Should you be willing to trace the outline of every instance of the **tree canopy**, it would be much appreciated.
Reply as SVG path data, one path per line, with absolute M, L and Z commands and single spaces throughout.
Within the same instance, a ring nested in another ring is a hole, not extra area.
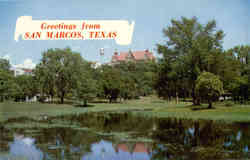
M 196 93 L 195 88 L 195 84 L 198 77 L 201 73 L 205 71 L 210 72 L 216 74 L 221 74 L 221 69 L 218 69 L 218 67 L 222 66 L 223 61 L 219 61 L 224 58 L 222 46 L 222 42 L 224 35 L 223 31 L 216 28 L 216 21 L 213 20 L 208 22 L 204 25 L 198 22 L 197 18 L 194 17 L 190 19 L 183 17 L 179 20 L 171 20 L 171 26 L 169 26 L 163 30 L 164 35 L 167 39 L 166 44 L 158 44 L 157 47 L 158 51 L 163 57 L 160 62 L 160 66 L 157 78 L 156 89 L 159 95 L 167 97 L 173 96 L 178 98 L 179 92 L 183 96 L 191 94 L 194 104 L 199 104 L 200 102 L 199 96 Z
M 47 94 L 52 96 L 53 98 L 56 94 L 60 99 L 61 103 L 64 103 L 64 99 L 66 95 L 72 93 L 73 89 L 77 87 L 79 79 L 79 76 L 82 75 L 83 70 L 82 65 L 84 63 L 88 63 L 81 57 L 80 53 L 73 52 L 70 48 L 67 48 L 63 49 L 50 49 L 43 53 L 43 57 L 41 61 L 37 66 L 35 71 L 37 79 L 39 80 L 41 88 L 39 89 L 41 90 L 43 94 Z
M 209 108 L 212 108 L 212 101 L 219 97 L 223 92 L 223 84 L 220 80 L 219 77 L 209 72 L 204 72 L 200 74 L 200 75 L 197 79 L 195 88 L 199 96 L 200 96 L 206 100 L 207 100 L 209 104 Z

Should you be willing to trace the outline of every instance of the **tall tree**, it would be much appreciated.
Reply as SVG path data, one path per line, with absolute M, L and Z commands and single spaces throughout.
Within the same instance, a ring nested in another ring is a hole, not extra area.
M 80 53 L 73 52 L 70 48 L 67 48 L 63 49 L 50 49 L 43 53 L 43 57 L 37 69 L 38 69 L 38 74 L 41 78 L 42 86 L 46 88 L 47 92 L 53 96 L 56 92 L 59 98 L 60 96 L 60 102 L 64 104 L 64 99 L 67 94 L 71 92 L 73 88 L 77 85 L 78 75 L 80 75 L 81 69 L 81 64 L 83 61 L 82 57 L 81 57 Z
M 227 56 L 227 62 L 230 64 L 225 67 L 225 68 L 230 69 L 229 73 L 231 74 L 226 77 L 224 77 L 224 81 L 226 90 L 232 94 L 233 98 L 235 101 L 239 101 L 242 103 L 248 101 L 250 92 L 250 65 L 249 61 L 250 55 L 250 46 L 246 45 L 239 45 L 230 49 L 226 52 Z
M 139 96 L 145 96 L 153 93 L 153 80 L 155 75 L 156 69 L 157 64 L 153 61 L 141 61 L 133 62 L 127 61 L 129 62 L 122 62 L 113 66 L 121 72 L 122 84 L 121 97 L 125 99 L 129 99 L 138 97 Z
M 108 98 L 110 103 L 115 102 L 116 102 L 119 97 L 121 93 L 122 83 L 122 79 L 120 70 L 116 68 L 113 66 L 103 65 L 101 70 L 101 77 L 102 77 L 100 82 L 102 87 L 103 91 L 105 97 Z
M 82 63 L 81 67 L 81 71 L 79 75 L 78 76 L 77 84 L 75 89 L 75 93 L 78 100 L 83 101 L 83 106 L 87 106 L 87 102 L 96 97 L 97 93 L 97 82 L 94 78 L 94 71 L 91 67 L 90 63 L 84 62 L 86 63 Z
M 47 95 L 51 96 L 53 103 L 53 99 L 56 95 L 56 74 L 54 74 L 55 69 L 52 63 L 46 65 L 46 66 L 42 63 L 41 63 L 37 65 L 35 71 L 34 70 L 36 82 L 38 83 L 39 92 L 40 92 L 42 96 Z
M 12 74 L 4 70 L 1 70 L 0 68 L 0 101 L 4 101 L 6 99 L 10 98 L 12 95 L 13 97 L 14 91 L 13 89 L 15 85 L 14 81 L 14 78 Z
M 223 30 L 216 30 L 216 23 L 214 20 L 210 21 L 204 25 L 200 24 L 196 17 L 189 19 L 182 16 L 181 20 L 172 20 L 171 23 L 172 25 L 168 27 L 163 30 L 165 37 L 167 37 L 167 43 L 162 45 L 163 44 L 157 44 L 158 52 L 163 55 L 163 59 L 170 59 L 162 62 L 170 63 L 170 65 L 175 65 L 175 67 L 171 67 L 168 65 L 164 65 L 170 68 L 174 68 L 178 69 L 182 67 L 181 75 L 177 75 L 183 78 L 189 83 L 189 87 L 191 87 L 191 93 L 193 100 L 193 104 L 200 104 L 199 99 L 195 92 L 195 82 L 198 76 L 204 71 L 210 71 L 212 72 L 217 70 L 212 69 L 213 66 L 217 56 L 223 54 L 222 49 L 222 42 L 224 35 Z

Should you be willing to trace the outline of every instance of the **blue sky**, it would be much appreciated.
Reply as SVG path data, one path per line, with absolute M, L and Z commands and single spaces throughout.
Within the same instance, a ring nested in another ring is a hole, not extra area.
M 131 50 L 139 50 L 148 49 L 157 54 L 155 50 L 156 44 L 164 41 L 162 29 L 170 24 L 171 19 L 178 19 L 182 16 L 191 17 L 196 16 L 199 20 L 203 24 L 212 19 L 216 19 L 219 29 L 223 29 L 226 34 L 223 45 L 225 49 L 231 48 L 236 45 L 243 44 L 249 44 L 250 40 L 249 34 L 250 20 L 249 8 L 250 6 L 250 1 L 246 0 L 174 0 L 123 0 L 71 0 L 62 0 L 58 1 L 48 0 L 0 0 L 0 57 L 5 57 L 9 58 L 12 64 L 20 64 L 27 60 L 31 63 L 38 63 L 41 58 L 42 52 L 50 48 L 62 48 L 69 46 L 74 50 L 80 52 L 84 59 L 95 61 L 109 61 L 115 49 L 119 51 L 126 51 L 131 48 Z M 27 41 L 21 40 L 17 42 L 14 41 L 14 36 L 16 20 L 20 16 L 31 16 L 36 20 L 44 19 L 53 20 L 57 19 L 64 20 L 122 20 L 135 21 L 135 25 L 132 43 L 128 46 L 120 46 L 116 44 L 114 40 L 69 40 L 45 41 L 41 40 L 35 41 Z M 105 55 L 102 59 L 99 55 L 99 48 L 105 48 Z

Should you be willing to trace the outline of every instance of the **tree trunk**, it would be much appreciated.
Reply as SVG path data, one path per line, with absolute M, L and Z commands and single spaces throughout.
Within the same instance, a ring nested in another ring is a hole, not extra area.
M 193 105 L 196 105 L 196 101 L 195 90 L 194 85 L 192 88 L 192 92 L 191 93 Z
M 61 104 L 65 103 L 64 102 L 64 97 L 65 93 L 63 91 L 62 94 L 60 98 L 61 98 Z
M 179 100 L 178 93 L 179 92 L 176 92 L 176 103 L 177 105 Z
M 196 105 L 201 105 L 201 98 L 199 96 L 197 99 Z
M 64 102 L 64 97 L 62 95 L 60 99 L 61 104 L 65 103 Z
M 84 100 L 84 107 L 87 107 L 87 100 Z
M 184 102 L 186 102 L 186 98 L 187 94 L 188 93 L 184 92 L 184 96 L 183 99 L 184 97 Z
M 211 109 L 212 107 L 212 102 L 213 101 L 209 100 L 209 104 L 208 108 Z
M 196 95 L 195 90 L 195 86 L 194 88 L 193 86 L 192 91 L 193 105 L 200 105 L 200 98 Z
M 51 103 L 53 104 L 54 103 L 53 100 L 54 96 L 52 94 L 51 99 Z

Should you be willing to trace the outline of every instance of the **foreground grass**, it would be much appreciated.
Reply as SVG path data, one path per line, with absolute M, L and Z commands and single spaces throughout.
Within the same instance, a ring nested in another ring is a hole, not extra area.
M 198 119 L 215 120 L 219 120 L 229 122 L 250 122 L 250 105 L 235 105 L 228 107 L 221 103 L 214 104 L 215 109 L 206 109 L 206 105 L 199 107 L 199 109 L 195 110 L 191 103 L 185 102 L 181 102 L 178 104 L 167 102 L 159 99 L 155 97 L 146 97 L 139 100 L 133 100 L 121 103 L 112 104 L 106 103 L 91 103 L 89 107 L 77 107 L 73 105 L 65 104 L 52 104 L 30 103 L 16 103 L 12 102 L 0 103 L 0 122 L 11 118 L 23 117 L 23 116 L 35 119 L 40 119 L 43 115 L 52 116 L 56 116 L 74 114 L 79 114 L 89 112 L 97 112 L 110 111 L 117 112 L 126 111 L 136 113 L 147 116 L 162 117 L 172 117 L 190 119 Z

